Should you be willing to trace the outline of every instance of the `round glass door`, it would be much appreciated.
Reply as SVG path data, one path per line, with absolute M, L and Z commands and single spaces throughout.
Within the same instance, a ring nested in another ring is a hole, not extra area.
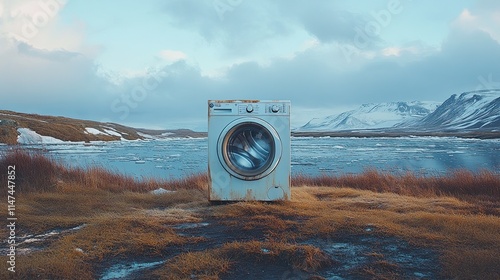
M 221 148 L 223 160 L 229 172 L 238 177 L 247 180 L 252 180 L 264 177 L 270 173 L 276 165 L 281 155 L 281 147 L 276 133 L 272 127 L 255 122 L 242 122 L 233 126 L 224 134 Z

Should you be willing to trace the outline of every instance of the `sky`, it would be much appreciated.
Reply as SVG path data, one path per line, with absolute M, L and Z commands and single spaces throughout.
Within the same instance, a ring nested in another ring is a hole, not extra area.
M 188 128 L 200 131 L 207 130 L 207 99 L 235 99 L 292 100 L 292 127 L 301 126 L 312 118 L 341 113 L 367 103 L 402 101 L 444 101 L 453 94 L 480 89 L 500 88 L 500 1 L 494 0 L 360 0 L 356 1 L 314 0 L 147 0 L 143 1 L 121 0 L 0 0 L 0 109 L 117 123 L 138 127 L 161 129 Z

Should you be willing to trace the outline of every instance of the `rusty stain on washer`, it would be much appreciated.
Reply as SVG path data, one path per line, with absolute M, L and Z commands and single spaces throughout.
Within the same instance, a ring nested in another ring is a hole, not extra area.
M 220 103 L 258 103 L 261 101 L 259 100 L 212 100 L 213 102 Z

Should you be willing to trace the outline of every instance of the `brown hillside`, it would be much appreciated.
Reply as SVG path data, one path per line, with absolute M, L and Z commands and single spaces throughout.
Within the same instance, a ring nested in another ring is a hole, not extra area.
M 170 137 L 204 137 L 203 133 L 199 133 L 188 130 L 151 130 L 137 129 L 113 123 L 104 123 L 87 120 L 81 120 L 57 116 L 48 116 L 33 114 L 18 113 L 4 110 L 0 110 L 0 143 L 11 144 L 17 144 L 18 128 L 28 128 L 43 136 L 50 136 L 65 141 L 85 142 L 96 141 L 110 141 L 119 140 L 122 138 L 129 140 L 135 140 L 145 138 L 138 133 L 146 133 L 156 137 L 166 133 Z M 96 129 L 103 134 L 93 134 L 85 130 L 88 128 Z

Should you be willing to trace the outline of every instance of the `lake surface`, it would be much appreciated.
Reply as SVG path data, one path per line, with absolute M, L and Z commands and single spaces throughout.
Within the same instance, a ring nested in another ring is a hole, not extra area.
M 301 137 L 292 139 L 292 175 L 303 174 L 309 175 L 358 173 L 371 168 L 384 171 L 397 172 L 412 171 L 419 174 L 432 175 L 444 173 L 450 170 L 463 168 L 475 171 L 483 169 L 500 170 L 500 139 L 490 140 L 430 137 L 386 138 L 314 138 Z M 99 142 L 88 144 L 79 143 L 40 145 L 24 145 L 25 148 L 39 150 L 68 165 L 81 167 L 100 166 L 115 172 L 126 174 L 138 178 L 178 178 L 195 173 L 207 172 L 207 138 L 203 139 L 181 139 L 137 141 Z M 7 146 L 0 146 L 0 150 L 11 149 Z

